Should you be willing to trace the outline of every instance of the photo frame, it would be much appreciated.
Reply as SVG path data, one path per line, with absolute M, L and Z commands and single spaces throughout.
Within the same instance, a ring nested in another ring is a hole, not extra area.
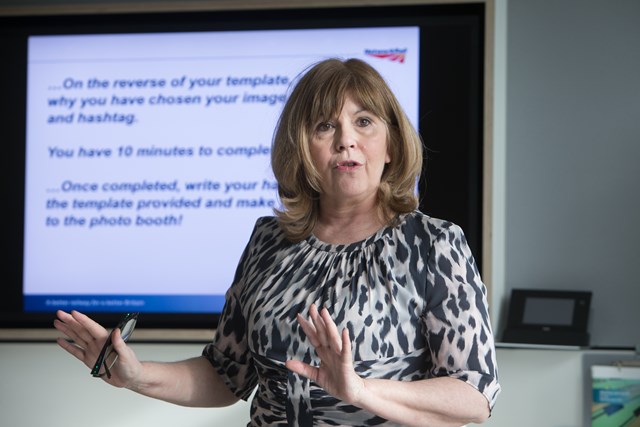
M 591 427 L 599 427 L 630 426 L 640 425 L 640 366 L 592 365 L 591 370 Z
M 588 291 L 513 289 L 511 295 L 507 324 L 503 338 L 503 342 L 580 346 L 589 346 L 588 319 L 592 293 Z

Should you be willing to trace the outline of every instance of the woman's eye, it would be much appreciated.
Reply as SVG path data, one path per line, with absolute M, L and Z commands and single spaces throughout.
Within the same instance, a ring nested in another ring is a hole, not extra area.
M 322 122 L 318 124 L 316 128 L 316 131 L 321 132 L 325 132 L 330 130 L 334 127 L 333 126 L 330 122 Z
M 372 123 L 370 119 L 365 117 L 361 118 L 360 117 L 357 121 L 357 125 L 361 127 L 365 127 L 371 124 Z

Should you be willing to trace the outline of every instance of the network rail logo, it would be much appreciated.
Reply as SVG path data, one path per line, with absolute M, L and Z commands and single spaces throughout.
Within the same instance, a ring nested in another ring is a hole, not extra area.
M 382 59 L 386 59 L 395 62 L 404 63 L 407 49 L 401 49 L 395 48 L 393 49 L 365 49 L 365 55 Z

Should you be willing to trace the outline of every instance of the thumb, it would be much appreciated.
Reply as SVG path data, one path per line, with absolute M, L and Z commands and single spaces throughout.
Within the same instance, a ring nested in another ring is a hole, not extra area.
M 342 341 L 342 350 L 343 360 L 352 361 L 352 354 L 350 334 L 349 330 L 347 328 L 343 329 L 341 337 Z
M 113 332 L 112 337 L 112 345 L 119 357 L 124 359 L 128 363 L 133 361 L 137 359 L 133 350 L 122 337 L 122 333 L 120 329 L 116 328 Z
M 120 328 L 115 328 L 112 332 L 111 338 L 112 344 L 116 352 L 120 355 L 126 348 L 126 344 L 124 340 L 122 339 L 121 332 Z

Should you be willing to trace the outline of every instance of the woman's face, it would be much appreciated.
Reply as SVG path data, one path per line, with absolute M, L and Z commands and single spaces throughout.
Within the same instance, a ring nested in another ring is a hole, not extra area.
M 310 143 L 310 153 L 315 166 L 320 174 L 322 187 L 321 200 L 343 205 L 375 200 L 384 167 L 391 160 L 388 153 L 387 140 L 388 130 L 385 122 L 353 101 L 351 97 L 347 96 L 339 116 L 325 119 L 316 124 Z

